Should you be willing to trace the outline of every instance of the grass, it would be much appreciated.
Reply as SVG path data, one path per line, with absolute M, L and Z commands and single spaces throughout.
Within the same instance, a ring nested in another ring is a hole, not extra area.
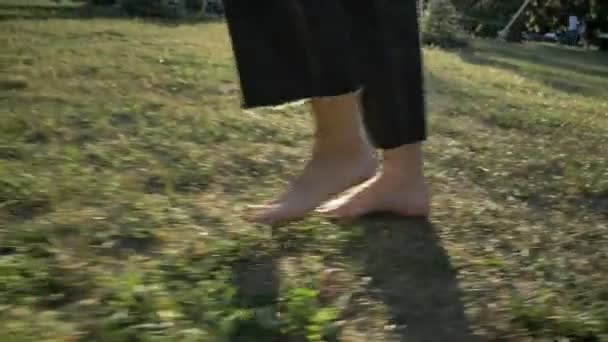
M 15 1 L 2 0 L 0 8 L 0 137 L 0 341 L 212 341 L 331 340 L 356 341 L 525 341 L 567 338 L 571 341 L 603 341 L 608 339 L 608 158 L 608 61 L 601 53 L 540 45 L 511 46 L 476 40 L 471 48 L 457 52 L 427 49 L 425 55 L 431 137 L 427 145 L 427 171 L 434 190 L 433 213 L 429 223 L 380 216 L 340 226 L 315 216 L 283 227 L 260 227 L 244 222 L 238 215 L 243 204 L 270 198 L 303 163 L 310 145 L 312 131 L 303 106 L 260 109 L 244 113 L 239 107 L 239 88 L 224 23 L 169 25 L 136 20 L 71 17 L 46 11 L 44 20 L 35 20 L 38 7 L 19 19 L 14 14 Z M 337 295 L 325 298 L 321 270 L 341 268 L 339 281 L 332 278 Z

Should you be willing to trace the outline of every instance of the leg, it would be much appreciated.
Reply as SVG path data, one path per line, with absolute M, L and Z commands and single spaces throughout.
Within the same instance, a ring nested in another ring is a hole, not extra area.
M 371 179 L 343 196 L 326 204 L 321 211 L 335 217 L 350 218 L 377 211 L 387 211 L 406 216 L 427 216 L 429 212 L 429 195 L 423 173 L 422 142 L 426 137 L 426 128 L 419 37 L 417 23 L 415 1 L 383 1 L 373 2 L 344 2 L 357 26 L 362 29 L 358 34 L 362 45 L 360 67 L 363 71 L 365 87 L 363 99 L 365 124 L 370 136 L 376 145 L 383 149 L 382 169 Z M 360 13 L 368 13 L 367 17 Z
M 331 197 L 347 189 L 368 179 L 375 173 L 377 165 L 373 148 L 368 141 L 359 114 L 358 96 L 352 93 L 347 95 L 325 98 L 316 98 L 312 100 L 312 113 L 316 127 L 315 132 L 315 140 L 311 158 L 300 175 L 293 180 L 284 194 L 277 200 L 267 205 L 253 207 L 250 219 L 255 222 L 268 224 L 301 218 L 316 208 Z
M 273 105 L 304 98 L 312 98 L 312 111 L 316 126 L 315 142 L 311 158 L 300 175 L 292 181 L 287 191 L 275 201 L 267 205 L 254 207 L 249 217 L 255 222 L 272 223 L 300 218 L 333 195 L 372 176 L 376 167 L 373 149 L 366 138 L 360 116 L 358 98 L 353 92 L 360 88 L 360 78 L 353 72 L 351 61 L 353 54 L 347 16 L 338 1 L 316 0 L 267 0 L 263 6 L 251 1 L 224 0 L 228 22 L 243 93 L 244 106 L 249 107 Z

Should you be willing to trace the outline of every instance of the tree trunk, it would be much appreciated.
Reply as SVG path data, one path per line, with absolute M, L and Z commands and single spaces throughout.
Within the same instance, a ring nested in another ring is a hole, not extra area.
M 522 36 L 525 26 L 525 21 L 520 18 L 514 23 L 506 33 L 504 37 L 504 38 L 507 42 L 520 43 L 521 43 L 523 39 Z
M 183 18 L 186 16 L 187 12 L 186 0 L 173 0 L 174 5 L 173 6 L 173 12 L 174 10 L 173 16 L 179 19 L 179 18 Z
M 421 18 L 424 12 L 425 1 L 423 0 L 418 0 L 418 4 L 419 18 Z
M 505 28 L 498 33 L 498 37 L 507 41 L 512 42 L 521 42 L 523 37 L 521 37 L 524 27 L 525 29 L 525 23 L 523 19 L 522 15 L 524 11 L 528 6 L 532 0 L 525 0 L 524 2 L 512 18 Z

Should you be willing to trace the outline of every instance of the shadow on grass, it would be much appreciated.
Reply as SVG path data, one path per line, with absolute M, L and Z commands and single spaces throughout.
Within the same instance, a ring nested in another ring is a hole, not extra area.
M 399 341 L 437 341 L 472 342 L 478 340 L 471 332 L 465 313 L 456 273 L 452 268 L 447 254 L 443 248 L 433 226 L 427 220 L 410 220 L 384 215 L 374 215 L 343 227 L 350 230 L 357 229 L 362 233 L 346 243 L 341 256 L 360 266 L 366 276 L 371 278 L 370 291 L 375 300 L 383 303 L 388 307 L 391 323 L 398 327 L 395 331 Z M 233 266 L 240 307 L 266 307 L 276 305 L 279 294 L 278 263 L 280 256 L 269 256 L 258 259 L 239 262 Z M 302 341 L 297 337 L 280 336 L 277 332 L 265 331 L 257 326 L 250 328 L 244 326 L 239 329 L 238 335 L 232 337 L 231 341 Z
M 474 45 L 474 50 L 478 52 L 495 54 L 507 58 L 516 59 L 556 69 L 568 70 L 573 72 L 590 76 L 608 77 L 608 64 L 607 60 L 608 54 L 602 52 L 571 48 L 554 45 L 550 45 L 537 43 L 532 43 L 523 45 L 511 44 L 501 44 L 482 41 Z
M 399 327 L 398 331 L 399 341 L 455 341 L 470 342 L 478 340 L 471 332 L 461 299 L 461 293 L 455 271 L 452 267 L 449 259 L 432 224 L 425 220 L 406 219 L 385 215 L 374 215 L 358 221 L 344 229 L 363 228 L 363 234 L 348 245 L 344 252 L 348 257 L 363 266 L 365 273 L 372 278 L 371 283 L 375 298 L 388 306 L 393 323 Z
M 471 64 L 491 66 L 514 72 L 525 78 L 536 80 L 558 91 L 590 95 L 601 96 L 607 94 L 599 77 L 608 77 L 608 64 L 606 60 L 607 54 L 593 51 L 576 50 L 539 44 L 529 45 L 501 45 L 497 43 L 482 42 L 469 49 L 464 50 L 459 54 L 463 60 Z M 584 77 L 572 77 L 574 73 Z
M 279 293 L 278 263 L 280 256 L 275 254 L 254 259 L 237 261 L 232 267 L 234 276 L 234 285 L 237 290 L 236 297 L 239 307 L 251 309 L 268 308 L 272 308 L 276 307 L 278 303 Z M 230 337 L 230 342 L 287 341 L 291 339 L 281 335 L 278 329 L 266 328 L 262 327 L 258 321 L 258 317 L 253 317 L 248 321 L 243 321 Z
M 239 259 L 232 264 L 233 278 L 233 285 L 236 290 L 236 304 L 241 308 L 253 310 L 254 315 L 239 323 L 238 327 L 230 334 L 229 341 L 234 342 L 302 342 L 309 341 L 303 336 L 296 336 L 283 334 L 278 326 L 272 326 L 268 324 L 268 320 L 279 320 L 274 314 L 279 307 L 280 289 L 280 269 L 279 265 L 281 258 L 287 255 L 296 255 L 300 253 L 306 244 L 305 239 L 292 237 L 288 232 L 280 232 L 273 228 L 273 239 L 283 247 L 269 254 Z

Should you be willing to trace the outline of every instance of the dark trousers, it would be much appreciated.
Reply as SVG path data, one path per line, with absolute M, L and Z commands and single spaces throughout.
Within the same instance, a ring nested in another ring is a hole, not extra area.
M 388 149 L 425 140 L 426 136 L 425 111 L 416 0 L 224 0 L 225 9 L 242 88 L 244 107 L 268 106 L 306 98 L 340 95 L 362 89 L 363 120 L 371 140 L 379 148 Z

